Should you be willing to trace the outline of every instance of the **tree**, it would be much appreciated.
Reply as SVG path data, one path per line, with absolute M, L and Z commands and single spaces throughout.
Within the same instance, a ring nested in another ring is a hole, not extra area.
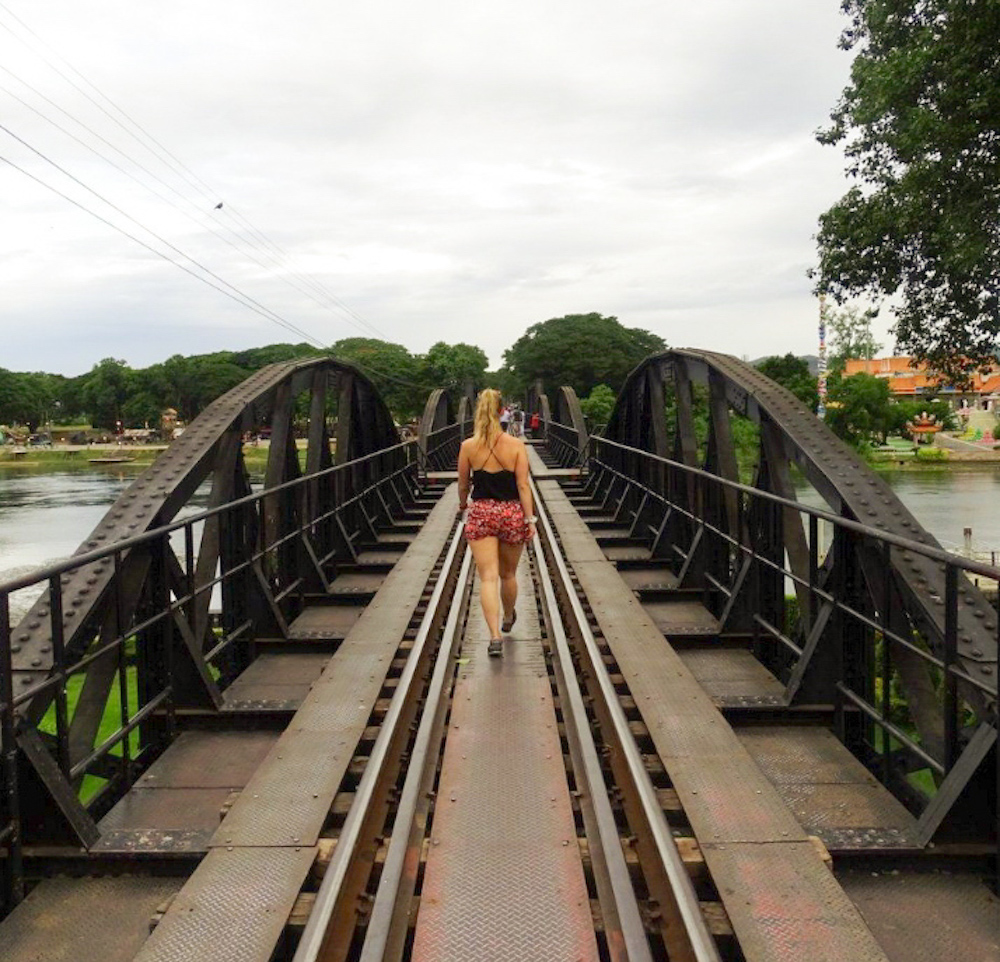
M 484 386 L 488 359 L 484 351 L 478 347 L 462 343 L 449 345 L 444 342 L 436 342 L 421 359 L 421 377 L 428 386 L 428 390 L 439 387 L 446 388 L 453 392 L 462 393 L 467 382 L 472 384 L 473 390 L 477 391 Z
M 818 291 L 831 293 L 838 301 L 865 293 L 879 305 L 892 296 L 897 345 L 955 381 L 992 359 L 1000 338 L 1000 62 L 1000 3 L 945 0 L 842 0 L 851 23 L 841 36 L 841 48 L 857 50 L 850 81 L 831 115 L 832 125 L 818 134 L 821 143 L 844 145 L 849 176 L 858 182 L 820 218 Z
M 92 368 L 91 372 L 86 376 L 82 386 L 82 395 L 94 426 L 115 429 L 117 422 L 123 420 L 123 407 L 133 388 L 135 373 L 124 360 L 105 358 Z
M 856 447 L 875 442 L 884 443 L 890 430 L 892 401 L 888 381 L 865 373 L 860 373 L 849 377 L 833 376 L 828 383 L 826 423 L 841 439 Z
M 550 399 L 561 385 L 570 385 L 580 397 L 587 396 L 597 384 L 606 384 L 614 391 L 619 390 L 629 372 L 648 355 L 666 348 L 665 342 L 656 335 L 641 329 L 626 329 L 616 318 L 590 313 L 582 315 L 568 315 L 533 324 L 504 354 L 504 361 L 515 377 L 518 390 L 523 392 L 537 378 L 542 379 Z
M 818 379 L 810 373 L 808 362 L 788 352 L 784 357 L 772 356 L 763 359 L 756 364 L 757 369 L 774 381 L 790 391 L 814 412 L 818 405 Z
M 0 368 L 0 423 L 17 423 L 24 424 L 32 431 L 55 414 L 58 407 L 59 384 L 63 379 L 57 376 L 44 373 L 23 373 L 13 372 Z
M 605 384 L 599 384 L 594 387 L 589 396 L 582 398 L 580 402 L 583 413 L 588 420 L 591 427 L 606 425 L 614 408 L 617 398 L 615 392 Z
M 863 311 L 853 306 L 846 306 L 842 309 L 828 312 L 826 319 L 827 326 L 830 333 L 832 350 L 829 362 L 829 370 L 833 373 L 843 372 L 847 359 L 873 359 L 882 349 L 883 345 L 875 340 L 871 328 L 874 312 L 870 310 Z
M 421 412 L 426 401 L 427 391 L 420 383 L 420 362 L 404 346 L 373 338 L 353 337 L 340 340 L 332 346 L 333 355 L 343 361 L 355 365 L 373 382 L 398 422 L 409 421 Z

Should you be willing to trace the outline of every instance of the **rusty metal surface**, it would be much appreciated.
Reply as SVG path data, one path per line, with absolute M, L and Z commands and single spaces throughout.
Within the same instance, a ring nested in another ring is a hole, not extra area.
M 4 922 L 0 935 L 0 961 L 5 962 L 130 962 L 143 945 L 149 933 L 150 921 L 159 906 L 180 889 L 182 878 L 124 876 L 77 879 L 69 878 L 48 879 L 38 885 Z
M 346 736 L 338 738 L 329 732 L 288 730 L 279 740 L 242 792 L 211 841 L 213 847 L 246 846 L 309 845 L 315 844 L 352 753 L 356 738 L 348 746 Z
M 916 821 L 906 808 L 824 727 L 785 726 L 743 727 L 737 731 L 740 740 L 789 806 L 805 830 L 821 838 L 832 849 L 916 847 Z
M 133 844 L 144 849 L 159 843 L 171 850 L 178 844 L 185 851 L 204 851 L 210 839 L 219 826 L 220 812 L 233 789 L 215 787 L 211 788 L 132 788 L 98 824 L 103 837 L 92 847 L 94 851 L 104 851 Z M 116 839 L 104 839 L 104 833 L 116 833 Z
M 223 710 L 235 711 L 260 709 L 281 710 L 295 710 L 301 705 L 312 685 L 319 677 L 331 657 L 328 653 L 275 652 L 262 654 L 225 690 Z
M 812 843 L 807 842 L 752 844 L 703 844 L 701 848 L 714 881 L 723 898 L 746 962 L 882 962 L 887 958 L 866 924 L 829 869 L 820 860 Z
M 228 732 L 195 731 L 182 734 L 99 823 L 101 837 L 91 849 L 96 852 L 151 853 L 180 853 L 205 852 L 219 825 L 221 810 L 233 791 L 244 787 L 277 739 L 277 733 L 265 731 Z
M 633 591 L 654 590 L 668 590 L 676 588 L 678 583 L 676 576 L 665 567 L 660 569 L 651 569 L 633 568 L 620 570 L 619 575 Z
M 277 733 L 266 731 L 191 731 L 182 733 L 176 740 L 136 783 L 138 788 L 243 788 L 278 738 Z
M 291 909 L 315 857 L 315 847 L 296 848 L 254 848 L 218 849 L 210 852 L 174 899 L 164 917 L 135 958 L 137 962 L 268 962 L 281 935 Z
M 412 959 L 416 962 L 479 959 L 577 962 L 598 957 L 559 740 L 526 563 L 521 562 L 518 622 L 501 659 L 489 659 L 485 650 L 488 639 L 476 598 L 473 603 L 461 655 L 470 661 L 462 667 L 456 687 L 437 799 Z
M 717 619 L 698 601 L 673 600 L 669 601 L 644 602 L 643 607 L 662 633 L 667 636 L 711 636 L 719 634 L 719 625 Z
M 958 873 L 942 872 L 921 874 L 887 871 L 837 870 L 837 878 L 885 949 L 890 962 L 1000 962 L 1000 902 L 976 876 Z
M 783 705 L 785 688 L 748 650 L 735 648 L 719 649 L 687 649 L 678 652 L 682 660 L 717 706 L 727 706 L 735 704 L 760 704 Z
M 315 640 L 335 640 L 344 638 L 358 621 L 364 609 L 356 605 L 320 605 L 307 608 L 289 625 L 288 638 L 292 641 Z
M 362 595 L 373 594 L 378 591 L 385 579 L 385 575 L 377 572 L 359 572 L 345 572 L 337 575 L 328 587 L 328 593 L 334 596 L 342 594 L 351 595 Z

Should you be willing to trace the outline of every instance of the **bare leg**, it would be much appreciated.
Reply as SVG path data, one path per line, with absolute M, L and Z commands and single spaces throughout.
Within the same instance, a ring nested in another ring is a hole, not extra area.
M 495 537 L 487 537 L 469 542 L 477 568 L 480 584 L 481 607 L 492 639 L 500 638 L 498 585 L 499 581 L 499 540 Z
M 505 622 L 509 622 L 514 614 L 518 590 L 516 572 L 523 549 L 523 544 L 509 544 L 501 542 L 499 546 L 499 574 L 501 586 L 501 597 Z

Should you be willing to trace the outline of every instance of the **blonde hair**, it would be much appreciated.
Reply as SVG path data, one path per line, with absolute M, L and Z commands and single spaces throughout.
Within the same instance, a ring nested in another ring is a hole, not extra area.
M 499 416 L 501 397 L 500 392 L 495 389 L 486 388 L 479 393 L 474 419 L 473 438 L 480 443 L 492 447 L 501 432 Z

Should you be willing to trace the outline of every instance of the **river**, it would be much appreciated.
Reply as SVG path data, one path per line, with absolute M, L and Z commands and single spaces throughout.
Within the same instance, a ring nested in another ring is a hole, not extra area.
M 142 468 L 87 468 L 42 472 L 21 468 L 0 468 L 0 583 L 69 556 L 95 527 L 111 504 Z M 1000 465 L 973 465 L 884 472 L 884 476 L 920 522 L 947 548 L 955 551 L 963 546 L 963 528 L 971 527 L 976 552 L 996 552 L 1000 559 Z M 38 592 L 25 591 L 12 600 L 12 616 L 16 619 Z M 825 507 L 805 482 L 799 484 L 799 497 L 804 503 Z M 183 513 L 193 513 L 205 505 L 208 488 L 197 493 Z

